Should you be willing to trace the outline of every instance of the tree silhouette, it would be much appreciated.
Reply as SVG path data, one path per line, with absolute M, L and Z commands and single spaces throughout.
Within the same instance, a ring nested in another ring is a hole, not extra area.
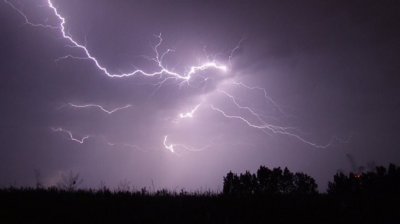
M 239 192 L 241 193 L 248 194 L 254 194 L 256 191 L 257 186 L 257 182 L 255 176 L 248 171 L 247 170 L 244 174 L 240 174 L 239 179 L 240 183 L 239 187 L 240 186 Z
M 274 194 L 281 193 L 281 191 L 283 191 L 282 187 L 283 183 L 282 179 L 283 179 L 282 171 L 280 167 L 271 170 L 266 167 L 261 166 L 257 172 L 257 176 L 260 188 L 260 191 L 257 193 L 268 194 Z
M 239 188 L 240 184 L 239 177 L 235 174 L 230 171 L 224 179 L 223 192 L 225 194 L 238 194 L 239 192 Z
M 294 190 L 292 191 L 293 193 L 302 194 L 316 194 L 317 192 L 317 188 L 318 186 L 315 181 L 312 177 L 306 174 L 302 173 L 296 173 L 294 176 L 294 182 L 293 180 L 294 186 Z
M 296 173 L 295 175 L 289 171 L 289 169 L 285 167 L 285 168 L 280 179 L 280 187 L 279 185 L 280 192 L 285 194 L 294 192 L 296 189 L 295 179 Z
M 381 166 L 376 167 L 374 171 L 365 172 L 356 174 L 351 172 L 347 175 L 342 172 L 335 174 L 333 182 L 329 182 L 328 187 L 328 193 L 333 194 L 400 194 L 400 168 L 393 164 L 389 164 L 388 168 Z
M 242 174 L 238 175 L 229 171 L 224 179 L 223 193 L 226 194 L 293 194 L 310 194 L 317 193 L 317 184 L 313 178 L 303 173 L 291 173 L 288 168 L 281 169 L 280 167 L 272 169 L 262 166 L 261 165 L 256 174 L 252 174 L 248 171 Z

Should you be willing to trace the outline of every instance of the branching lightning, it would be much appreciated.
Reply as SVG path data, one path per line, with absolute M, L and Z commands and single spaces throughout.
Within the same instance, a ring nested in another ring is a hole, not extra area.
M 82 144 L 89 138 L 93 136 L 88 135 L 83 137 L 80 139 L 74 137 L 71 131 L 67 130 L 63 128 L 51 128 L 52 131 L 57 132 L 61 132 L 66 133 L 69 137 L 70 140 Z
M 266 89 L 261 87 L 257 87 L 249 86 L 241 82 L 239 82 L 233 81 L 232 84 L 235 85 L 251 90 L 256 90 L 261 91 L 264 95 L 264 97 L 267 103 L 271 103 L 281 114 L 285 114 L 281 108 L 267 93 Z
M 167 141 L 168 135 L 165 135 L 164 138 L 163 142 L 164 148 L 168 150 L 173 153 L 177 154 L 176 149 L 179 148 L 186 150 L 186 151 L 197 152 L 203 151 L 205 149 L 211 147 L 211 145 L 207 145 L 203 147 L 199 148 L 196 148 L 188 145 L 182 144 L 168 144 Z
M 24 18 L 25 22 L 25 24 L 35 27 L 45 28 L 54 29 L 58 29 L 58 27 L 49 25 L 35 23 L 31 22 L 28 18 L 23 12 L 23 11 L 18 8 L 10 2 L 8 0 L 4 0 L 4 2 L 14 9 L 14 10 Z
M 69 41 L 74 47 L 82 50 L 87 58 L 91 60 L 99 70 L 109 77 L 114 78 L 120 78 L 134 76 L 139 74 L 150 77 L 164 75 L 162 74 L 168 75 L 168 79 L 172 78 L 173 79 L 184 81 L 189 81 L 195 73 L 209 69 L 216 69 L 223 72 L 227 72 L 227 65 L 219 64 L 214 61 L 205 63 L 198 66 L 192 66 L 187 73 L 182 74 L 168 70 L 163 64 L 162 61 L 163 57 L 168 54 L 172 50 L 168 50 L 160 55 L 158 48 L 162 43 L 162 38 L 160 34 L 157 37 L 159 41 L 154 48 L 156 55 L 152 60 L 156 62 L 159 69 L 158 71 L 150 73 L 143 70 L 139 69 L 126 73 L 117 74 L 115 73 L 111 73 L 106 67 L 102 66 L 98 59 L 91 54 L 87 47 L 79 43 L 69 34 L 65 30 L 66 19 L 60 14 L 58 10 L 53 4 L 51 0 L 47 1 L 49 7 L 53 10 L 54 14 L 60 21 L 59 28 L 61 32 L 63 38 Z M 82 59 L 82 56 L 77 58 Z M 72 56 L 68 57 L 76 58 Z
M 245 42 L 245 38 L 242 38 L 238 43 L 231 51 L 229 56 L 228 59 L 229 64 L 232 65 L 232 58 L 233 58 L 235 53 L 240 49 L 241 49 L 241 45 L 244 40 Z
M 228 97 L 234 104 L 237 108 L 242 109 L 243 109 L 249 112 L 258 119 L 258 121 L 264 124 L 266 124 L 266 122 L 262 119 L 260 115 L 254 111 L 254 110 L 247 106 L 243 106 L 239 104 L 234 96 L 230 94 L 223 90 L 218 89 L 217 91 Z
M 268 123 L 258 125 L 251 122 L 247 119 L 241 116 L 237 115 L 230 115 L 221 109 L 216 107 L 212 105 L 209 105 L 211 109 L 220 113 L 226 118 L 239 120 L 243 122 L 250 127 L 262 130 L 268 130 L 275 134 L 280 134 L 290 136 L 295 138 L 306 144 L 307 144 L 315 148 L 325 149 L 331 146 L 333 138 L 330 142 L 325 145 L 320 145 L 313 142 L 307 140 L 296 134 L 289 131 L 289 129 L 294 129 L 290 127 L 289 128 L 285 127 L 276 126 Z
M 100 62 L 89 50 L 84 44 L 79 42 L 73 38 L 73 36 L 66 31 L 66 19 L 60 13 L 51 0 L 47 0 L 47 5 L 59 22 L 56 26 L 32 23 L 23 12 L 7 0 L 3 1 L 9 5 L 24 18 L 26 24 L 36 27 L 47 28 L 59 30 L 62 38 L 69 42 L 67 46 L 81 50 L 84 56 L 66 55 L 55 60 L 57 61 L 70 58 L 75 59 L 91 61 L 101 73 L 111 78 L 122 78 L 140 75 L 147 77 L 155 77 L 164 78 L 156 85 L 160 86 L 169 80 L 181 81 L 179 86 L 184 83 L 188 83 L 196 75 L 202 76 L 202 72 L 211 69 L 220 72 L 227 72 L 230 68 L 226 65 L 213 60 L 204 63 L 196 66 L 189 66 L 187 70 L 181 73 L 170 70 L 163 63 L 163 59 L 174 50 L 168 49 L 161 53 L 159 49 L 163 41 L 161 34 L 156 35 L 157 41 L 153 48 L 154 53 L 154 57 L 145 57 L 149 60 L 155 63 L 156 71 L 150 72 L 136 68 L 132 71 L 125 73 L 113 73 Z M 289 136 L 315 148 L 328 148 L 332 143 L 332 139 L 327 145 L 320 145 L 305 139 L 297 134 L 295 127 L 285 127 L 269 123 L 262 118 L 262 115 L 250 107 L 241 105 L 235 97 L 224 90 L 219 89 L 216 91 L 227 97 L 235 106 L 239 110 L 247 111 L 247 113 L 255 118 L 258 122 L 253 122 L 254 119 L 246 118 L 245 116 L 233 115 L 211 104 L 210 109 L 219 113 L 226 118 L 240 121 L 252 128 L 258 129 L 268 134 L 279 134 Z M 252 91 L 262 91 L 265 101 L 282 115 L 286 115 L 282 109 L 267 93 L 266 89 L 259 87 L 250 86 L 240 82 L 233 81 L 232 84 L 241 88 Z M 112 114 L 118 111 L 131 107 L 130 104 L 109 110 L 100 105 L 94 104 L 88 104 L 80 105 L 69 103 L 69 106 L 76 108 L 96 108 L 108 114 Z M 191 151 L 199 151 L 210 146 L 199 149 L 182 144 L 168 144 L 168 135 L 165 135 L 163 141 L 164 148 L 175 154 L 178 147 Z M 51 128 L 55 132 L 62 132 L 68 134 L 70 140 L 83 144 L 91 135 L 78 139 L 73 136 L 72 132 L 62 128 Z M 188 112 L 183 112 L 178 115 L 179 119 L 192 118 L 202 104 L 198 104 Z M 241 39 L 237 46 L 231 50 L 228 59 L 228 63 L 231 68 L 233 55 L 239 50 L 241 44 L 244 39 Z M 122 145 L 127 147 L 140 148 L 134 145 L 106 142 L 109 146 Z
M 95 104 L 91 104 L 79 105 L 71 103 L 69 103 L 70 106 L 76 108 L 97 108 L 104 112 L 108 114 L 111 114 L 121 110 L 126 109 L 132 106 L 133 105 L 128 104 L 122 107 L 118 107 L 111 110 L 108 110 L 103 107 L 103 106 Z

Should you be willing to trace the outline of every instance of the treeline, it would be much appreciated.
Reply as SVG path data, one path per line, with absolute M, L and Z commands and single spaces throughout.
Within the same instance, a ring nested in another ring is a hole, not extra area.
M 309 175 L 302 173 L 293 173 L 287 168 L 281 169 L 280 167 L 272 169 L 262 166 L 258 169 L 256 174 L 252 174 L 248 171 L 239 175 L 234 173 L 230 172 L 224 177 L 223 192 L 225 194 L 296 194 L 317 194 L 317 185 L 314 179 Z
M 63 192 L 76 192 L 76 191 L 92 193 L 98 192 L 109 193 L 121 193 L 141 195 L 149 195 L 162 196 L 169 195 L 174 196 L 185 195 L 206 196 L 223 194 L 221 195 L 308 195 L 319 194 L 318 190 L 318 186 L 314 178 L 305 173 L 299 172 L 293 173 L 286 167 L 282 169 L 279 167 L 271 169 L 265 166 L 260 166 L 256 173 L 252 173 L 248 171 L 239 174 L 229 171 L 223 178 L 223 192 L 217 192 L 209 191 L 203 192 L 199 191 L 193 192 L 189 192 L 183 190 L 177 192 L 164 189 L 149 189 L 145 187 L 138 190 L 132 188 L 129 181 L 125 180 L 120 182 L 115 190 L 111 190 L 103 183 L 99 189 L 83 189 L 79 187 L 83 180 L 79 174 L 71 172 L 61 175 L 61 180 L 54 186 L 46 187 L 38 180 L 36 184 L 36 188 L 17 188 L 12 186 L 8 188 L 4 188 L 0 190 L 4 192 L 29 190 L 28 191 L 38 190 L 42 191 Z M 351 172 L 347 174 L 341 171 L 336 173 L 333 177 L 333 181 L 328 183 L 327 193 L 331 195 L 362 194 L 373 194 L 377 195 L 388 194 L 400 194 L 400 167 L 390 163 L 388 167 L 381 166 L 377 166 L 367 171 L 363 171 L 360 169 L 356 172 Z
M 377 167 L 372 171 L 356 173 L 351 173 L 347 175 L 341 172 L 337 173 L 334 177 L 332 182 L 329 183 L 327 192 L 330 194 L 367 194 L 371 195 L 394 194 L 400 194 L 400 167 L 393 164 L 391 164 L 386 168 L 382 166 Z
M 224 178 L 223 187 L 223 194 L 230 195 L 266 195 L 289 194 L 318 194 L 316 181 L 310 176 L 302 172 L 293 173 L 287 168 L 281 169 L 280 167 L 271 169 L 261 165 L 255 174 L 248 172 L 237 174 L 230 171 Z M 378 166 L 373 170 L 366 172 L 360 172 L 356 173 L 352 172 L 348 174 L 341 172 L 336 173 L 333 178 L 333 182 L 328 183 L 327 194 L 368 194 L 400 194 L 400 167 L 390 164 L 387 168 L 383 166 Z
M 99 189 L 82 189 L 77 186 L 83 181 L 78 174 L 71 173 L 64 176 L 61 183 L 56 186 L 47 188 L 40 184 L 33 188 L 12 188 L 0 189 L 0 223 L 182 223 L 325 223 L 329 224 L 346 223 L 399 223 L 400 217 L 400 168 L 392 164 L 387 167 L 377 167 L 367 172 L 348 173 L 338 172 L 330 183 L 327 194 L 318 194 L 316 181 L 309 175 L 302 173 L 294 173 L 286 168 L 276 168 L 270 169 L 262 165 L 255 173 L 246 172 L 238 174 L 229 171 L 223 179 L 223 192 L 196 192 L 157 190 L 148 191 L 144 188 L 140 190 L 131 190 L 129 182 L 124 182 L 119 188 L 112 190 L 104 186 Z

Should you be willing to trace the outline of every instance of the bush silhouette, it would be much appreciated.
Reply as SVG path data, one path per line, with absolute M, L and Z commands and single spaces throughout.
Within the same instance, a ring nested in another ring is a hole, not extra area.
M 63 174 L 61 174 L 61 178 L 60 182 L 57 183 L 57 187 L 60 189 L 68 191 L 72 191 L 76 190 L 79 185 L 82 184 L 83 180 L 84 179 L 80 178 L 80 174 L 78 173 L 74 174 L 71 170 L 66 176 L 63 172 Z

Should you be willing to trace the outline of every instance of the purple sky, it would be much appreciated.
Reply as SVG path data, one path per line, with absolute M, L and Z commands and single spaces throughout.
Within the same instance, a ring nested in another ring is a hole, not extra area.
M 27 25 L 21 12 L 34 24 L 44 24 L 59 27 L 60 21 L 45 1 L 9 1 L 16 9 L 0 1 L 0 103 L 0 186 L 16 185 L 23 186 L 35 184 L 34 170 L 40 170 L 42 182 L 48 186 L 58 183 L 61 173 L 72 171 L 80 174 L 84 180 L 83 187 L 98 187 L 102 181 L 108 186 L 115 187 L 122 181 L 128 181 L 137 188 L 144 187 L 196 190 L 206 189 L 221 190 L 223 176 L 230 170 L 235 172 L 256 171 L 261 164 L 269 167 L 286 166 L 293 171 L 303 171 L 316 178 L 322 191 L 337 170 L 352 170 L 346 154 L 352 154 L 360 166 L 374 160 L 375 164 L 400 163 L 399 141 L 400 83 L 399 74 L 400 30 L 400 4 L 393 1 L 131 1 L 92 0 L 84 1 L 53 0 L 54 5 L 66 20 L 66 34 L 72 36 L 77 43 L 84 45 L 100 64 L 113 74 L 129 73 L 137 69 L 153 74 L 162 68 L 148 57 L 155 57 L 154 47 L 159 43 L 157 37 L 161 32 L 163 41 L 157 49 L 160 55 L 168 49 L 175 50 L 163 58 L 162 67 L 175 74 L 189 74 L 191 67 L 213 62 L 217 66 L 226 66 L 227 70 L 211 68 L 195 72 L 189 82 L 167 78 L 176 77 L 165 71 L 162 76 L 149 77 L 142 74 L 121 78 L 110 78 L 90 60 L 68 59 L 56 60 L 68 55 L 87 57 L 82 49 L 72 48 L 73 43 L 62 37 L 61 30 Z M 77 108 L 77 106 L 97 104 L 108 110 L 132 105 L 110 114 L 97 107 Z M 191 118 L 182 119 L 179 115 L 189 112 L 200 104 Z M 234 83 L 266 89 L 267 99 L 261 89 L 250 89 Z M 81 144 L 71 139 L 67 130 L 78 140 L 90 136 Z M 174 153 L 163 145 L 166 136 L 166 146 L 173 145 Z M 330 143 L 329 147 L 317 147 L 312 145 L 325 145 Z M 236 117 L 227 118 L 222 112 Z M 272 133 L 277 130 L 284 133 Z

